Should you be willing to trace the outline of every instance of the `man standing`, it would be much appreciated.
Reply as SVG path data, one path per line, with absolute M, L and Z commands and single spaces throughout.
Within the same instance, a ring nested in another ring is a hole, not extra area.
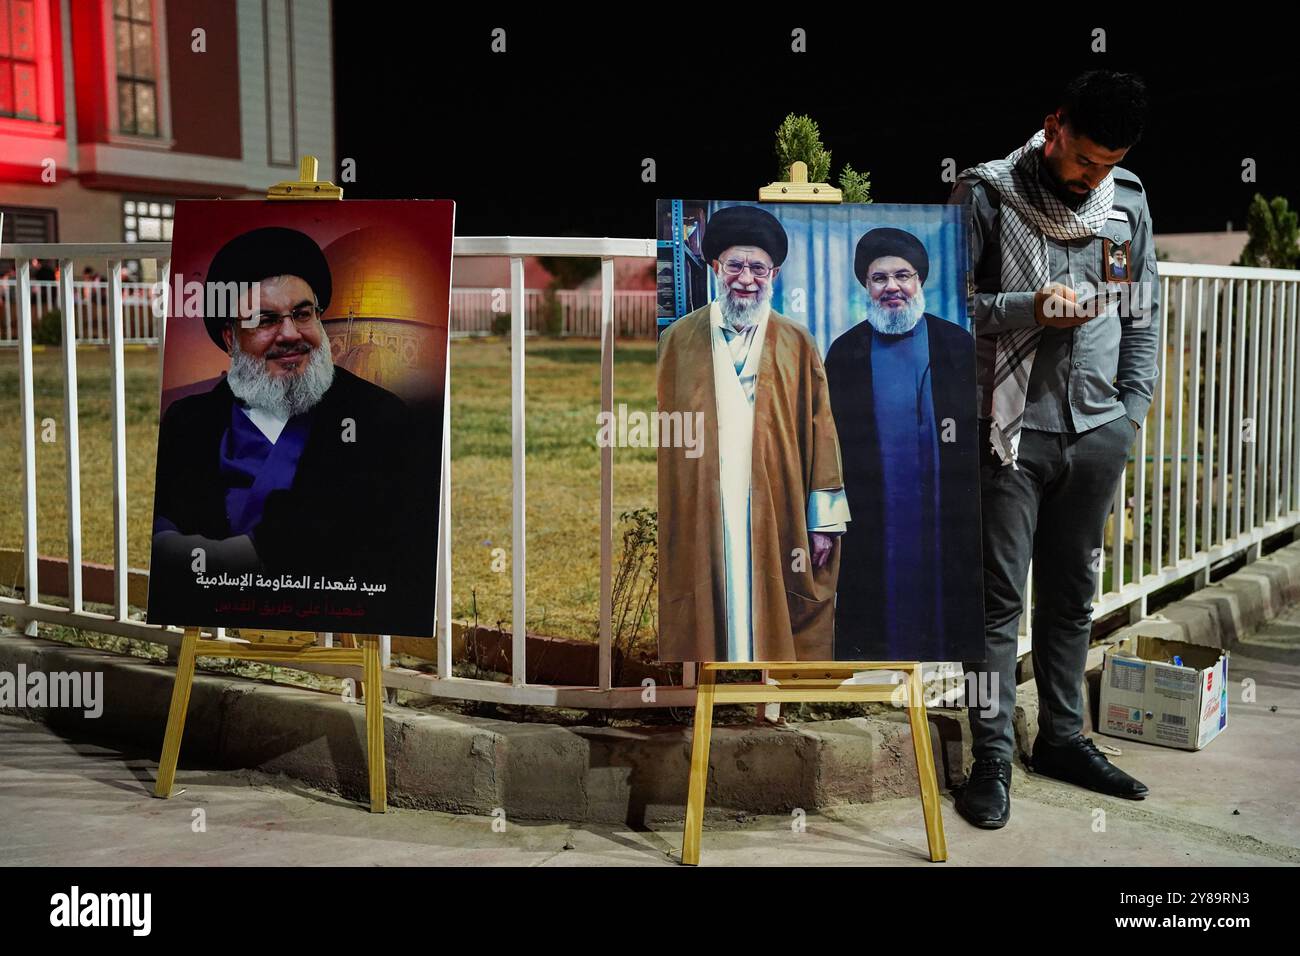
M 982 653 L 978 526 L 972 513 L 977 494 L 973 337 L 960 327 L 926 311 L 925 285 L 931 263 L 923 242 L 902 229 L 883 227 L 868 231 L 856 244 L 854 273 L 870 294 L 865 319 L 840 336 L 827 352 L 826 367 L 833 412 L 842 451 L 846 493 L 856 521 L 842 539 L 840 582 L 835 615 L 835 660 L 950 660 Z
M 998 692 L 992 717 L 979 701 L 969 708 L 975 766 L 955 806 L 967 820 L 982 828 L 1001 828 L 1009 818 L 1018 621 L 1030 557 L 1034 568 L 1033 663 L 1040 703 L 1039 726 L 1031 757 L 1033 771 L 1108 794 L 1141 800 L 1148 788 L 1116 767 L 1083 734 L 1083 680 L 1104 524 L 1135 433 L 1148 411 L 1157 370 L 1158 313 L 1156 264 L 1150 215 L 1141 181 L 1118 164 L 1141 135 L 1148 100 L 1140 78 L 1094 70 L 1075 79 L 1040 131 L 1011 155 L 964 171 L 950 201 L 968 204 L 970 212 L 981 436 L 981 473 L 986 660 L 966 669 L 988 670 Z M 1110 250 L 1120 246 L 1129 284 L 1109 281 Z M 1082 288 L 1100 291 L 1086 306 Z
M 718 295 L 710 304 L 676 321 L 659 339 L 658 400 L 660 415 L 678 413 L 703 423 L 703 455 L 661 445 L 658 454 L 660 553 L 660 658 L 668 661 L 826 660 L 831 658 L 834 597 L 839 559 L 836 538 L 849 518 L 823 363 L 809 331 L 770 309 L 774 281 L 787 254 L 788 236 L 775 216 L 753 205 L 718 210 L 706 223 L 701 247 L 715 274 Z

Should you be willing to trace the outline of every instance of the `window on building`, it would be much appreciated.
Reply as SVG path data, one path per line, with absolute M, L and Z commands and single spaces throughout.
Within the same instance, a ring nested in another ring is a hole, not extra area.
M 12 243 L 46 243 L 58 241 L 57 222 L 57 211 L 53 209 L 13 206 L 0 206 L 0 214 L 3 218 L 3 230 L 0 234 L 0 246 Z
M 33 0 L 0 0 L 0 116 L 27 119 L 38 119 L 35 10 Z
M 136 242 L 171 241 L 174 207 L 172 200 L 134 197 L 123 199 L 123 236 L 125 242 Z
M 0 252 L 13 243 L 45 243 L 58 241 L 57 211 L 52 209 L 12 206 L 0 206 L 0 216 L 3 220 L 0 236 Z M 16 268 L 14 259 L 0 259 L 0 279 L 13 276 Z M 55 263 L 51 261 L 47 264 L 52 267 Z M 33 270 L 34 279 L 38 270 Z
M 113 0 L 117 71 L 118 125 L 119 132 L 151 136 L 158 136 L 156 62 L 152 0 Z

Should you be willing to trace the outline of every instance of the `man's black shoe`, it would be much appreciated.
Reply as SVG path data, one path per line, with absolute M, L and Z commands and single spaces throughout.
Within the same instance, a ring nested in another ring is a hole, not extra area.
M 1010 804 L 1009 793 L 1012 769 L 1010 761 L 999 758 L 976 758 L 966 784 L 955 800 L 955 808 L 966 820 L 975 826 L 986 829 L 997 829 L 1006 825 L 1010 815 Z
M 1134 800 L 1141 800 L 1150 792 L 1146 786 L 1111 763 L 1090 738 L 1080 734 L 1061 745 L 1046 745 L 1041 736 L 1035 740 L 1032 755 L 1032 772 L 1075 784 L 1101 793 Z

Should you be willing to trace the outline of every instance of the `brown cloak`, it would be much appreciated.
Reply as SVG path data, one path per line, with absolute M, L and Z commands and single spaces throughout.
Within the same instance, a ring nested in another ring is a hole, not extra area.
M 802 327 L 772 310 L 769 315 L 756 386 L 751 476 L 752 612 L 755 661 L 831 660 L 834 605 L 841 545 L 837 537 L 830 558 L 821 569 L 813 569 L 806 517 L 810 491 L 843 488 L 840 454 L 823 364 L 812 336 Z M 658 458 L 659 596 L 659 657 L 665 661 L 726 661 L 725 565 L 710 310 L 707 306 L 676 321 L 659 339 L 658 406 L 660 413 L 703 413 L 702 455 L 691 459 L 684 448 L 670 446 L 661 425 Z M 795 548 L 803 549 L 804 560 L 796 562 Z

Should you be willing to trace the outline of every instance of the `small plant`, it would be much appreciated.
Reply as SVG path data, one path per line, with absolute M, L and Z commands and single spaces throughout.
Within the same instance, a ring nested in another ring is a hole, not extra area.
M 556 290 L 552 287 L 547 289 L 543 296 L 543 333 L 551 337 L 560 337 L 564 331 L 564 322 L 563 305 L 559 298 Z
M 807 165 L 809 182 L 828 182 L 830 177 L 832 153 L 822 145 L 818 124 L 810 116 L 790 114 L 782 122 L 776 132 L 776 155 L 779 168 L 777 179 L 781 181 L 788 180 L 792 164 L 800 160 Z M 839 176 L 838 183 L 845 203 L 868 203 L 872 201 L 870 197 L 870 175 L 868 171 L 859 172 L 846 163 Z
M 39 345 L 58 346 L 62 344 L 62 317 L 60 309 L 52 309 L 43 315 L 34 323 L 33 332 L 33 343 Z
M 842 192 L 842 198 L 844 203 L 870 203 L 870 176 L 868 172 L 859 173 L 850 165 L 846 164 L 840 174 L 838 185 Z
M 797 161 L 802 161 L 808 165 L 809 182 L 824 182 L 828 180 L 831 166 L 831 152 L 822 145 L 818 124 L 807 115 L 789 114 L 782 122 L 777 131 L 776 153 L 778 164 L 777 180 L 787 180 L 791 165 Z
M 548 336 L 558 337 L 564 333 L 564 321 L 563 308 L 557 293 L 563 290 L 579 289 L 586 281 L 600 273 L 601 261 L 596 258 L 585 257 L 541 256 L 536 260 L 552 277 L 548 287 L 543 291 L 541 322 L 541 331 Z
M 628 524 L 623 536 L 623 546 L 612 589 L 612 630 L 611 641 L 613 652 L 612 683 L 620 687 L 624 662 L 636 652 L 645 629 L 651 637 L 658 638 L 651 610 L 651 601 L 656 592 L 658 564 L 657 541 L 657 512 L 647 507 L 620 514 L 620 522 Z

